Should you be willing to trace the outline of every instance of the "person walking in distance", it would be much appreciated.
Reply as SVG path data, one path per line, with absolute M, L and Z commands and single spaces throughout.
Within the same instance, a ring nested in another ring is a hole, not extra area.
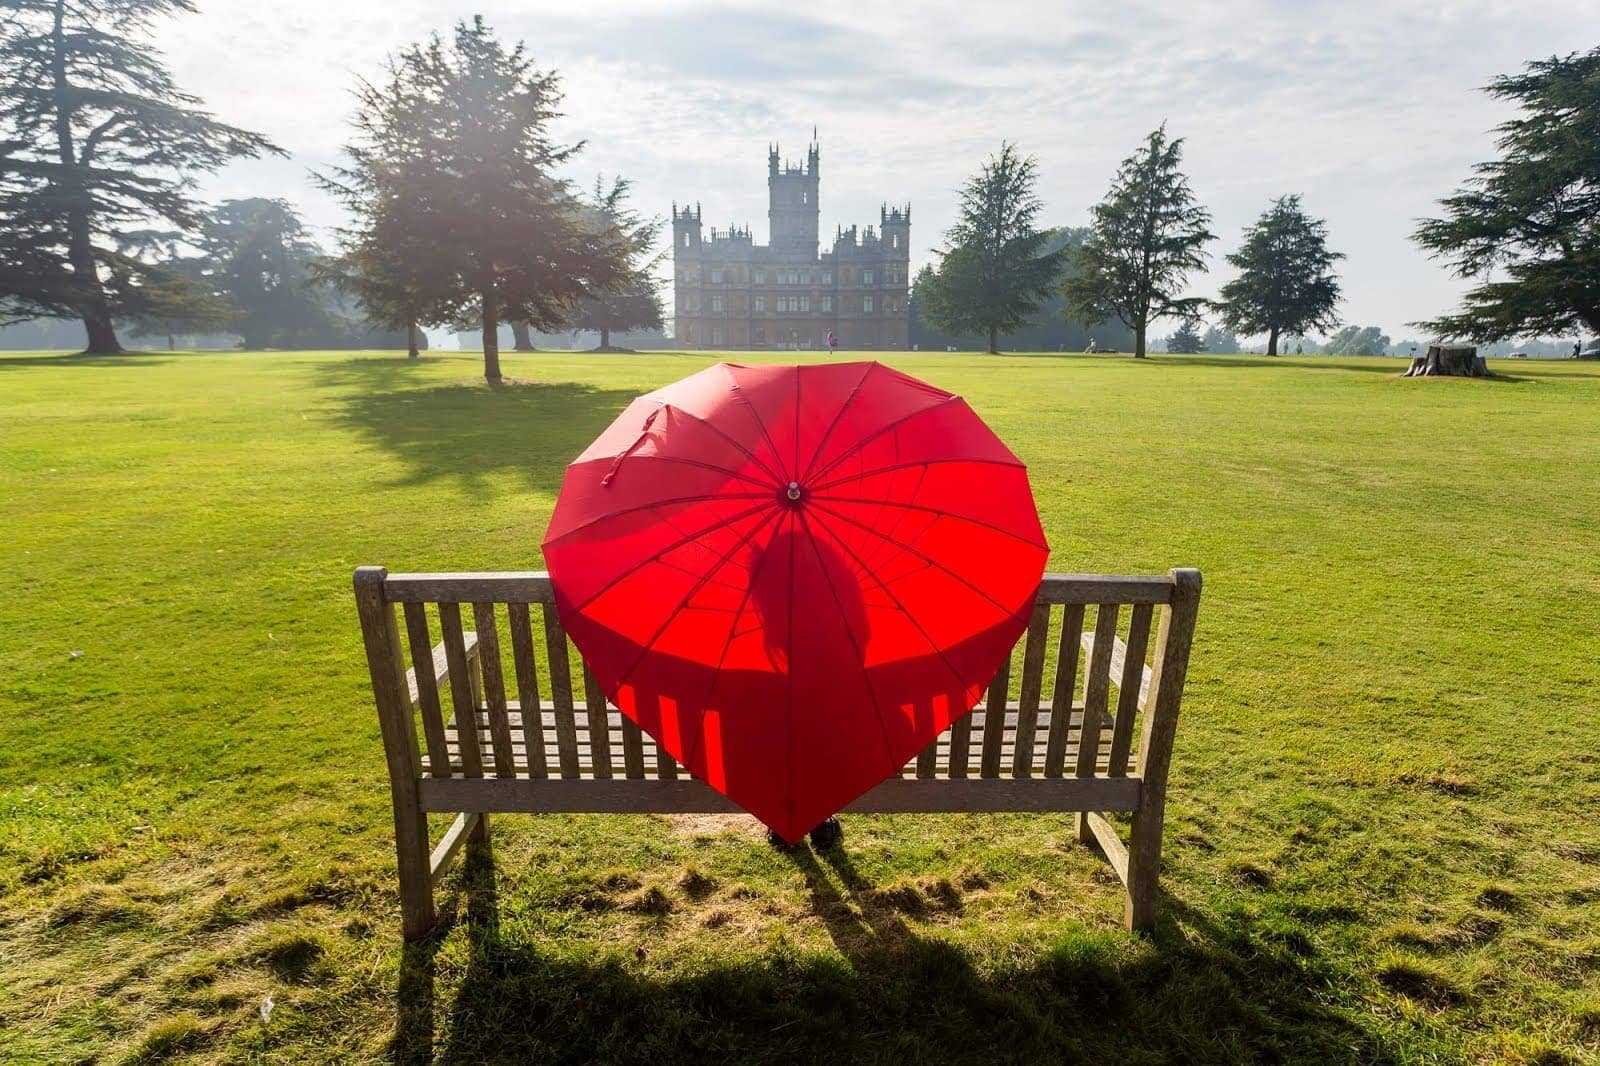
M 830 329 L 827 333 L 826 338 L 826 342 L 831 358 L 836 350 L 838 341 L 834 331 Z

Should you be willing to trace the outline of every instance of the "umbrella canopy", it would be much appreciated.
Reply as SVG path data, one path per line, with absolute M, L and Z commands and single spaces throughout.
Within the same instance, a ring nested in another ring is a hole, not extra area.
M 1048 551 L 1023 465 L 961 399 L 879 363 L 796 366 L 718 365 L 639 398 L 569 467 L 543 547 L 561 620 L 609 698 L 686 768 L 792 842 L 900 768 L 977 700 L 1026 626 Z

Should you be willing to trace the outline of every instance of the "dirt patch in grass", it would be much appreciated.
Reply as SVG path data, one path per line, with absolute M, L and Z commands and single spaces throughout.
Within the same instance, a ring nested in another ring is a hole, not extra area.
M 765 841 L 766 837 L 766 827 L 752 816 L 743 814 L 675 814 L 664 816 L 675 834 L 695 838 L 708 838 L 729 834 Z

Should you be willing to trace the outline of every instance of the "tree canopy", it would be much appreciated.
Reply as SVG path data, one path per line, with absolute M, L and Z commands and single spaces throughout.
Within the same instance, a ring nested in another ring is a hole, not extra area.
M 624 243 L 597 226 L 558 171 L 583 145 L 557 143 L 550 130 L 561 97 L 558 74 L 537 69 L 521 43 L 507 50 L 480 18 L 458 24 L 448 45 L 437 36 L 403 51 L 390 66 L 388 83 L 359 91 L 355 140 L 347 148 L 348 166 L 333 178 L 369 205 L 358 211 L 358 240 L 345 248 L 347 262 L 387 295 L 385 302 L 449 322 L 472 314 L 482 325 L 486 380 L 500 382 L 498 327 L 501 321 L 523 322 L 541 330 L 568 325 L 581 299 L 622 288 L 627 279 Z M 382 271 L 395 269 L 398 288 L 389 288 Z
M 1183 138 L 1168 139 L 1164 125 L 1148 135 L 1145 144 L 1122 163 L 1105 198 L 1092 209 L 1090 240 L 1074 256 L 1075 271 L 1067 276 L 1062 285 L 1072 311 L 1085 323 L 1117 318 L 1135 333 L 1135 357 L 1144 357 L 1149 322 L 1162 317 L 1193 318 L 1204 305 L 1204 300 L 1179 296 L 1189 274 L 1205 267 L 1204 245 L 1215 237 L 1208 229 L 1210 213 L 1197 203 L 1180 167 Z
M 1177 330 L 1167 339 L 1166 350 L 1171 353 L 1193 354 L 1206 351 L 1207 347 L 1199 332 L 1195 321 L 1186 319 L 1182 322 Z
M 1413 238 L 1434 257 L 1448 261 L 1458 276 L 1484 280 L 1465 295 L 1463 306 L 1456 313 L 1416 324 L 1445 338 L 1489 342 L 1522 335 L 1567 333 L 1580 328 L 1600 336 L 1600 49 L 1528 63 L 1521 73 L 1497 77 L 1485 89 L 1491 96 L 1517 104 L 1521 114 L 1497 127 L 1500 157 L 1477 165 L 1472 176 L 1457 193 L 1441 201 L 1443 216 L 1421 221 Z
M 1240 250 L 1225 257 L 1241 274 L 1222 287 L 1217 305 L 1223 325 L 1247 335 L 1268 334 L 1267 355 L 1277 355 L 1280 335 L 1327 329 L 1337 322 L 1334 312 L 1341 290 L 1331 267 L 1343 254 L 1328 250 L 1326 223 L 1304 214 L 1298 194 L 1280 197 L 1247 229 Z
M 120 352 L 114 324 L 117 319 L 158 320 L 200 298 L 180 273 L 125 251 L 129 233 L 161 226 L 187 235 L 199 229 L 202 215 L 189 194 L 186 178 L 236 159 L 278 150 L 263 137 L 220 122 L 200 108 L 200 100 L 178 88 L 149 39 L 156 19 L 195 10 L 189 0 L 6 0 L 7 18 L 0 22 L 0 209 L 0 316 L 80 318 L 86 327 L 88 352 Z
M 611 332 L 662 328 L 663 312 L 656 275 L 665 252 L 653 251 L 664 224 L 660 217 L 643 218 L 627 204 L 631 184 L 621 177 L 614 178 L 609 188 L 597 176 L 592 204 L 593 216 L 601 240 L 609 239 L 619 244 L 624 276 L 616 291 L 601 290 L 583 300 L 570 324 L 575 329 L 594 330 L 600 334 L 599 347 L 603 350 L 611 347 Z
M 1035 221 L 1043 205 L 1037 193 L 1036 158 L 1022 156 L 1013 145 L 1003 142 L 999 153 L 991 157 L 961 190 L 958 220 L 949 231 L 937 270 L 918 285 L 919 312 L 938 328 L 955 334 L 987 332 L 989 352 L 998 352 L 998 337 L 1028 324 L 1055 283 L 1065 258 L 1062 252 L 1048 250 L 1049 231 L 1036 228 Z

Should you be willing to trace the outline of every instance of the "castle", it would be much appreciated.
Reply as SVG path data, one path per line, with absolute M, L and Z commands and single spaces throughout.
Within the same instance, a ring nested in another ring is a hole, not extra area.
M 672 208 L 675 292 L 675 340 L 682 348 L 825 348 L 827 334 L 832 329 L 842 349 L 907 349 L 910 207 L 881 207 L 879 227 L 838 229 L 831 251 L 818 253 L 819 149 L 814 139 L 803 165 L 780 164 L 777 146 L 768 149 L 769 244 L 755 244 L 749 226 L 703 232 L 699 205 Z

